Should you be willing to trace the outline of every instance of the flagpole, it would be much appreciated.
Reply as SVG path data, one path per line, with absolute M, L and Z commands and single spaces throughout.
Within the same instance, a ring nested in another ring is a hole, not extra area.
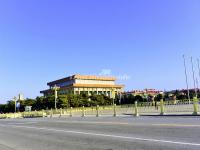
M 191 62 L 193 75 L 194 88 L 196 97 L 197 97 L 196 85 L 195 76 L 194 67 L 193 62 L 193 58 L 191 56 Z
M 199 88 L 198 77 L 197 79 L 196 77 L 196 86 L 198 90 Z
M 188 81 L 187 71 L 185 59 L 185 55 L 183 55 L 184 64 L 185 72 L 185 76 L 187 89 L 187 94 L 189 102 L 190 105 L 190 95 Z
M 199 58 L 197 58 L 197 61 L 199 73 L 199 80 L 197 81 L 200 81 L 200 65 Z M 199 91 L 199 86 L 198 88 L 198 93 Z

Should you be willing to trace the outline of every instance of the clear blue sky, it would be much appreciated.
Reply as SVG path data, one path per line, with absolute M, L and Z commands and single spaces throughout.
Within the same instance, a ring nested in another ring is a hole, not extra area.
M 128 75 L 130 79 L 118 81 L 126 85 L 126 90 L 136 89 L 153 88 L 163 90 L 167 90 L 185 88 L 184 67 L 183 69 L 182 54 L 185 53 L 188 57 L 193 56 L 196 58 L 200 56 L 200 0 L 89 0 L 0 0 L 0 103 L 3 103 L 19 93 L 23 92 L 25 96 L 34 98 L 39 95 L 39 91 L 47 88 L 46 83 L 53 80 L 77 73 L 84 74 L 98 74 L 104 69 L 111 70 L 111 74 L 118 76 Z M 190 77 L 190 86 L 192 86 L 192 81 Z

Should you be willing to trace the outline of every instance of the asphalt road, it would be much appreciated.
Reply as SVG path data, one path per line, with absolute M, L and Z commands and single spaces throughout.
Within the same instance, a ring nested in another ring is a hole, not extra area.
M 97 118 L 93 117 L 87 117 L 83 118 L 79 117 L 67 118 L 44 118 L 22 119 L 10 119 L 0 120 L 0 149 L 3 150 L 187 150 L 200 150 L 200 117 L 179 117 L 175 116 L 171 117 L 152 117 L 148 116 L 144 117 L 133 117 L 127 116 L 125 117 L 101 117 Z

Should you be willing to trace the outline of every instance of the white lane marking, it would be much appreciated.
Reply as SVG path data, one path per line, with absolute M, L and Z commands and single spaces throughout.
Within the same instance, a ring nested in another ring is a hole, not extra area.
M 196 124 L 197 125 L 193 124 L 169 124 L 171 123 L 167 124 L 161 124 L 163 123 L 158 124 L 160 123 L 156 124 L 150 124 L 146 123 L 148 124 L 136 123 L 120 122 L 108 122 L 92 121 L 49 121 L 48 119 L 48 122 L 66 123 L 71 124 L 75 123 L 80 124 L 106 124 L 117 125 L 121 125 L 136 126 L 160 126 L 175 127 L 200 127 L 200 125 Z M 45 121 L 47 120 L 43 121 L 41 122 L 47 122 Z
M 39 120 L 36 122 L 37 121 L 27 122 L 10 122 L 6 124 L 12 125 L 16 125 L 14 124 L 19 125 L 17 124 L 21 125 L 30 124 L 35 124 L 39 122 L 44 122 L 63 123 L 74 124 L 72 123 L 81 124 L 97 124 L 114 125 L 118 125 L 135 126 L 154 126 L 159 127 L 157 126 L 164 127 L 200 127 L 200 125 L 196 124 L 182 124 L 166 123 L 167 124 L 163 123 L 150 124 L 136 123 L 121 122 L 117 122 L 101 121 L 81 121 L 83 120 L 77 121 L 72 120 L 70 121 L 60 121 L 52 120 L 54 121 L 50 120 Z
M 1 127 L 5 127 L 22 128 L 31 129 L 40 130 L 56 132 L 68 133 L 77 134 L 87 135 L 96 136 L 107 137 L 123 139 L 133 140 L 144 141 L 152 142 L 163 143 L 176 144 L 180 145 L 197 146 L 199 147 L 200 145 L 200 143 L 195 143 L 183 142 L 177 141 L 161 140 L 156 139 L 142 138 L 126 136 L 116 135 L 100 133 L 85 132 L 69 130 L 65 130 L 49 128 L 43 128 L 26 126 L 10 125 L 8 126 L 4 125 L 0 125 Z
M 190 124 L 152 124 L 155 126 L 162 126 L 175 127 L 200 127 L 200 125 L 196 125 L 192 124 L 194 125 Z
M 63 123 L 67 123 L 74 124 L 72 123 L 83 124 L 104 124 L 119 125 L 131 125 L 128 123 L 123 122 L 125 123 L 122 122 L 107 122 L 93 121 L 48 121 L 51 122 Z
M 75 120 L 67 121 L 57 121 L 53 120 L 55 121 L 47 120 L 38 120 L 40 121 L 35 122 L 37 121 L 27 122 L 10 122 L 6 124 L 13 125 L 22 125 L 31 124 L 35 124 L 39 122 L 51 122 L 55 123 L 55 122 L 59 123 L 63 123 L 74 124 L 72 123 L 81 124 L 96 124 L 113 125 L 118 125 L 135 126 L 148 126 L 165 127 L 200 127 L 200 125 L 196 124 L 182 124 L 166 123 L 167 124 L 162 123 L 150 124 L 136 123 L 120 122 L 115 122 L 101 121 L 103 122 L 99 121 L 73 121 Z
M 13 122 L 11 123 L 6 123 L 9 125 L 22 125 L 31 124 L 35 124 L 39 122 Z

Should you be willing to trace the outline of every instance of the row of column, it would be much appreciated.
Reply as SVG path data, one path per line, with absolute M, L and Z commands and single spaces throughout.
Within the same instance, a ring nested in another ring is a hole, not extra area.
M 89 94 L 90 96 L 91 92 L 95 92 L 97 95 L 100 94 L 105 94 L 105 95 L 110 97 L 115 98 L 115 91 L 117 90 L 113 89 L 107 90 L 106 89 L 102 90 L 98 90 L 98 88 L 77 88 L 78 90 L 74 89 L 74 94 L 80 94 L 82 92 L 87 92 L 88 96 Z M 82 89 L 84 90 L 79 90 L 81 89 Z

